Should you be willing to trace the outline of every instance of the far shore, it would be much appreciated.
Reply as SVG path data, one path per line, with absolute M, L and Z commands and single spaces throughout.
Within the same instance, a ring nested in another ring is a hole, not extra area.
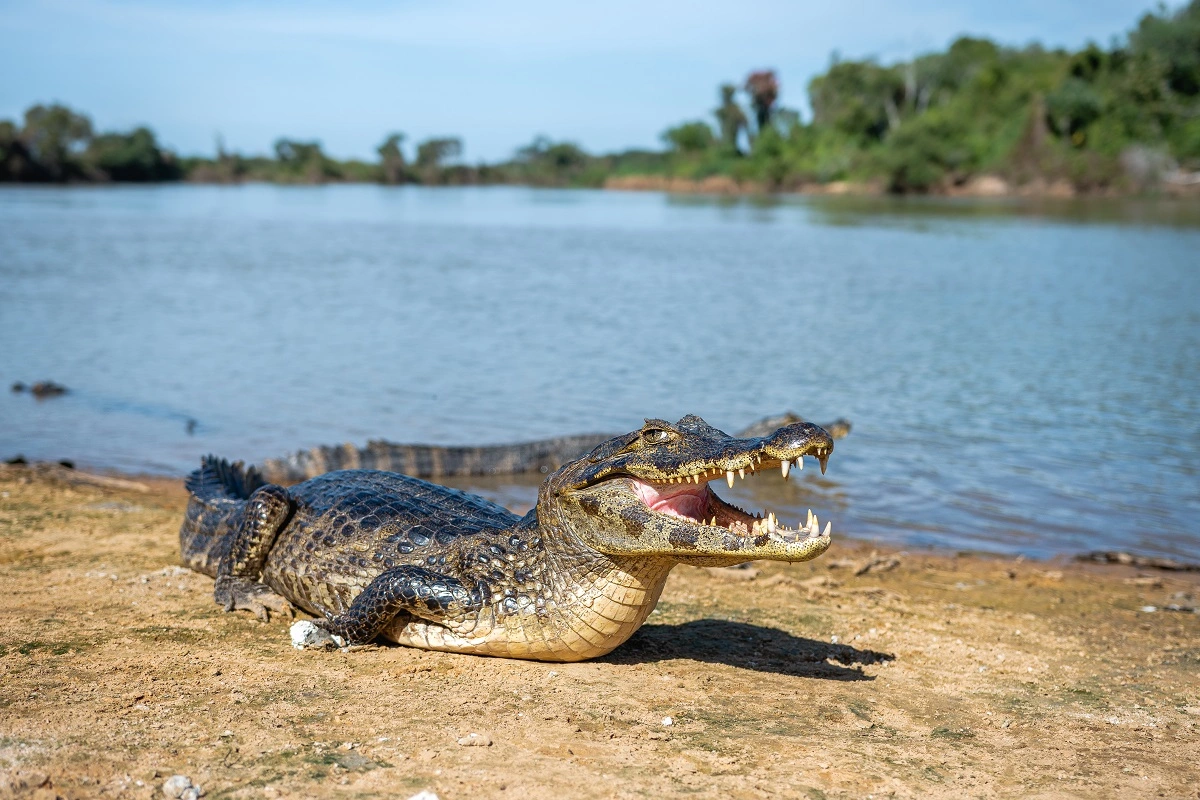
M 1139 199 L 1200 199 L 1200 173 L 1188 173 L 1140 191 L 1109 187 L 1102 190 L 1081 191 L 1066 179 L 1042 179 L 1016 184 L 998 175 L 986 174 L 974 176 L 959 182 L 936 186 L 925 192 L 892 193 L 879 181 L 838 180 L 825 183 L 813 182 L 774 186 L 751 180 L 739 180 L 726 175 L 715 175 L 700 179 L 654 174 L 610 176 L 597 186 L 562 186 L 538 184 L 478 182 L 439 184 L 406 183 L 385 184 L 369 181 L 330 179 L 326 180 L 285 182 L 254 180 L 223 181 L 192 178 L 176 181 L 142 182 L 69 181 L 61 183 L 0 183 L 0 188 L 89 188 L 192 185 L 197 186 L 224 186 L 263 185 L 303 187 L 353 185 L 399 188 L 411 186 L 432 189 L 519 187 L 538 189 L 595 189 L 630 192 L 659 192 L 679 195 L 750 196 L 913 197 L 940 197 L 978 199 L 1008 198 L 1038 200 L 1058 200 L 1078 198 Z
M 634 191 L 656 191 L 680 194 L 744 195 L 789 194 L 839 196 L 883 196 L 888 194 L 882 182 L 836 181 L 825 183 L 807 183 L 777 189 L 754 181 L 738 181 L 728 176 L 720 175 L 699 179 L 653 175 L 634 175 L 607 178 L 602 188 L 611 190 Z M 950 184 L 932 189 L 927 196 L 974 198 L 998 198 L 1002 197 L 1064 199 L 1079 197 L 1129 197 L 1148 196 L 1143 193 L 1119 192 L 1113 189 L 1097 192 L 1081 192 L 1067 180 L 1037 180 L 1022 184 L 1013 184 L 1000 175 L 977 175 L 959 184 Z M 1195 181 L 1165 182 L 1158 187 L 1160 195 L 1172 197 L 1200 197 L 1200 174 Z

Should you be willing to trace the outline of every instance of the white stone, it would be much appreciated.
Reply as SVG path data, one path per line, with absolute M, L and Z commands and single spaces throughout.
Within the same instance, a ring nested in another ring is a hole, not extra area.
M 167 779 L 162 786 L 162 792 L 166 797 L 176 799 L 181 798 L 184 792 L 192 787 L 192 783 L 189 777 L 178 774 Z
M 308 620 L 301 620 L 294 623 L 290 628 L 290 636 L 293 647 L 302 650 L 306 649 L 331 650 L 344 646 L 344 641 L 339 637 L 332 634 Z

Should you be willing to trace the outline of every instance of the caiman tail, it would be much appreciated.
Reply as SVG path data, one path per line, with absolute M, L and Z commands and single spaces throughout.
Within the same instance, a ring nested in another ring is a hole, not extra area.
M 233 463 L 210 455 L 203 458 L 201 467 L 184 480 L 190 496 L 185 518 L 180 530 L 181 561 L 184 566 L 214 577 L 224 550 L 228 548 L 247 499 L 254 491 L 265 483 L 255 468 L 244 469 L 241 461 Z
M 395 443 L 384 440 L 371 440 L 364 449 L 348 444 L 337 446 L 320 446 L 279 459 L 268 459 L 262 465 L 263 472 L 272 483 L 292 484 L 329 472 L 345 469 L 378 469 L 424 478 L 510 474 L 529 472 L 548 474 L 607 440 L 612 436 L 604 433 L 567 436 L 512 444 L 476 446 L 445 446 Z

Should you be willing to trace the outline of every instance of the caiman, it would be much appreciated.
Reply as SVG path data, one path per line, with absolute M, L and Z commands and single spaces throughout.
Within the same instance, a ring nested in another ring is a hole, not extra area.
M 335 470 L 356 468 L 388 470 L 422 478 L 533 473 L 547 474 L 580 457 L 617 434 L 581 434 L 508 444 L 477 446 L 446 446 L 395 443 L 385 440 L 372 440 L 364 447 L 347 444 L 339 446 L 320 446 L 297 452 L 290 456 L 265 460 L 258 469 L 264 478 L 273 483 L 289 485 Z M 782 427 L 806 420 L 791 412 L 762 419 L 735 434 L 739 439 L 765 436 Z M 850 421 L 839 419 L 820 426 L 835 439 L 845 437 L 851 429 Z
M 652 611 L 674 565 L 728 566 L 759 559 L 795 562 L 816 558 L 830 545 L 830 523 L 822 531 L 815 515 L 790 528 L 772 514 L 751 514 L 720 499 L 708 484 L 770 469 L 785 477 L 807 457 L 815 457 L 823 471 L 835 443 L 826 431 L 808 422 L 793 423 L 761 437 L 734 438 L 691 415 L 673 423 L 652 419 L 633 432 L 609 440 L 550 475 L 540 487 L 537 506 L 522 518 L 477 496 L 391 472 L 355 469 L 328 473 L 289 488 L 263 483 L 256 471 L 209 456 L 186 481 L 191 497 L 180 535 L 183 565 L 215 577 L 215 600 L 227 610 L 290 613 L 294 605 L 319 617 L 314 623 L 295 623 L 311 644 L 361 645 L 380 637 L 406 645 L 438 650 L 553 661 L 575 661 L 604 655 L 628 639 Z

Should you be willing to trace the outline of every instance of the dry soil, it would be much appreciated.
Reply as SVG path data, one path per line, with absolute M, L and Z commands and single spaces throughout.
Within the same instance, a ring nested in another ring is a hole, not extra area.
M 212 602 L 212 580 L 177 567 L 177 529 L 186 498 L 178 482 L 146 479 L 95 481 L 60 469 L 8 467 L 0 476 L 0 796 L 161 797 L 165 779 L 181 773 L 217 797 L 408 797 L 424 789 L 456 798 L 810 797 L 1200 797 L 1200 615 L 1166 608 L 1195 606 L 1200 574 L 1138 571 L 1132 567 L 1041 563 L 956 554 L 874 552 L 868 543 L 839 542 L 816 562 L 797 565 L 757 564 L 745 570 L 676 569 L 650 622 L 614 654 L 589 663 L 558 665 L 436 653 L 389 645 L 332 653 L 297 652 L 288 644 L 288 622 L 224 613 Z

